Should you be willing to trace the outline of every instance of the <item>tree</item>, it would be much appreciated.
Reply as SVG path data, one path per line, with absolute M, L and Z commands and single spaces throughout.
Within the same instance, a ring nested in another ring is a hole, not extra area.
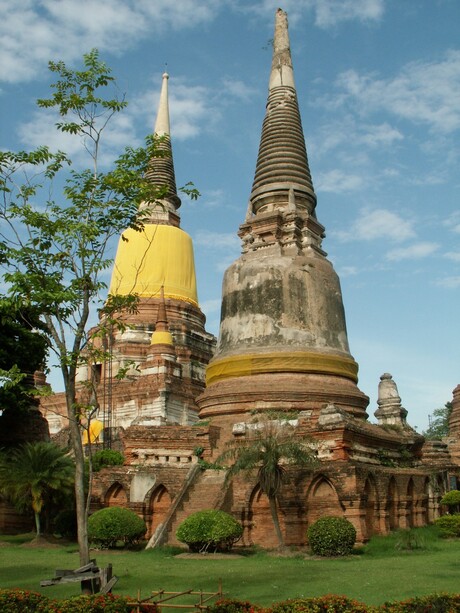
M 444 494 L 440 501 L 441 505 L 447 506 L 450 514 L 457 514 L 460 506 L 460 490 L 450 490 Z
M 43 370 L 45 363 L 47 351 L 47 344 L 41 330 L 42 325 L 37 314 L 30 309 L 26 309 L 22 312 L 18 310 L 12 302 L 6 298 L 0 298 L 0 445 L 16 445 L 15 435 L 18 431 L 17 426 L 23 426 L 31 415 L 31 409 L 36 413 L 38 402 L 34 394 L 38 391 L 34 387 L 33 375 L 36 370 Z M 8 428 L 8 433 L 1 433 Z
M 0 492 L 21 511 L 32 508 L 34 514 L 37 537 L 41 535 L 41 514 L 47 502 L 51 499 L 53 492 L 59 492 L 65 495 L 71 492 L 74 480 L 74 464 L 70 457 L 66 456 L 64 451 L 52 443 L 42 442 L 27 443 L 27 444 L 0 455 Z
M 272 519 L 280 548 L 284 545 L 284 541 L 280 526 L 278 511 L 278 498 L 286 476 L 286 465 L 301 467 L 311 469 L 317 462 L 316 457 L 310 443 L 301 439 L 296 435 L 295 428 L 286 421 L 263 417 L 255 423 L 251 434 L 243 440 L 239 439 L 229 442 L 226 449 L 217 459 L 216 464 L 225 464 L 229 460 L 233 462 L 227 470 L 226 483 L 242 472 L 256 473 L 261 490 L 267 495 Z
M 423 432 L 423 436 L 428 439 L 441 439 L 449 434 L 449 419 L 452 412 L 452 402 L 447 402 L 444 407 L 440 407 L 434 410 L 432 416 L 429 416 L 429 426 L 426 431 Z
M 128 147 L 115 161 L 111 170 L 103 172 L 100 166 L 101 149 L 106 128 L 114 117 L 127 106 L 126 100 L 111 96 L 115 83 L 108 67 L 100 60 L 96 49 L 83 56 L 83 70 L 71 70 L 62 62 L 49 62 L 49 68 L 58 78 L 51 87 L 54 91 L 50 98 L 38 100 L 38 107 L 58 110 L 61 119 L 56 125 L 57 130 L 74 136 L 82 144 L 82 152 L 88 156 L 89 167 L 79 170 L 64 152 L 52 152 L 45 146 L 26 152 L 0 152 L 0 189 L 3 199 L 0 205 L 0 263 L 8 270 L 4 275 L 10 297 L 15 300 L 20 311 L 33 306 L 45 325 L 48 347 L 56 354 L 63 379 L 72 451 L 75 459 L 75 490 L 79 551 L 82 566 L 89 561 L 87 522 L 90 494 L 85 495 L 85 462 L 81 433 L 96 400 L 89 394 L 90 402 L 81 402 L 77 396 L 76 371 L 82 363 L 91 364 L 104 359 L 103 352 L 88 333 L 87 329 L 91 314 L 101 306 L 100 294 L 106 287 L 102 276 L 112 263 L 109 254 L 111 240 L 127 228 L 142 229 L 142 219 L 138 210 L 140 203 L 155 203 L 167 193 L 168 186 L 157 186 L 148 177 L 147 171 L 157 157 L 162 157 L 161 139 L 148 135 L 144 146 L 136 149 Z M 123 311 L 136 309 L 136 296 L 109 296 L 100 310 L 100 328 L 107 324 L 113 329 L 120 323 Z M 53 192 L 62 185 L 62 199 L 58 201 Z M 187 190 L 195 198 L 197 191 Z

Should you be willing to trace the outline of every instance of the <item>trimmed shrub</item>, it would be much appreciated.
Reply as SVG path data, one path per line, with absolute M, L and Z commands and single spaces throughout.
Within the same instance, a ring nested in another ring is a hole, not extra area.
M 153 613 L 157 611 L 155 605 L 151 604 L 144 606 L 133 599 L 129 597 L 107 594 L 83 595 L 64 600 L 51 599 L 39 593 L 18 589 L 0 589 L 0 613 L 136 613 Z
M 452 613 L 456 611 L 460 611 L 460 594 L 437 593 L 424 596 L 416 597 L 403 601 L 391 602 L 387 602 L 375 609 L 384 613 Z
M 452 490 L 444 494 L 440 502 L 442 505 L 446 505 L 449 509 L 449 513 L 454 513 L 457 511 L 460 504 L 460 490 Z
M 235 599 L 223 599 L 212 604 L 208 607 L 208 613 L 255 613 L 263 609 L 257 605 L 254 605 L 247 601 L 243 601 Z
M 241 524 L 229 514 L 222 511 L 212 509 L 195 513 L 186 518 L 180 525 L 177 531 L 176 536 L 179 541 L 187 544 L 192 552 L 202 552 L 209 551 L 213 552 L 230 550 L 234 543 L 240 539 L 243 531 Z
M 339 595 L 330 594 L 318 597 L 290 599 L 273 605 L 265 613 L 336 613 L 349 613 L 353 612 L 360 613 L 367 613 L 376 610 L 371 606 L 369 606 L 348 597 Z
M 49 601 L 48 597 L 39 593 L 27 590 L 17 589 L 0 589 L 0 611 L 3 613 L 36 613 L 47 610 L 47 606 Z
M 460 537 L 460 514 L 455 514 L 453 515 L 445 515 L 436 519 L 435 524 L 439 530 L 441 538 L 456 538 Z
M 93 454 L 92 459 L 92 467 L 94 472 L 100 471 L 103 467 L 110 466 L 124 465 L 124 456 L 121 452 L 114 450 L 108 449 L 104 449 L 98 451 Z
M 348 555 L 352 552 L 356 539 L 356 531 L 353 525 L 345 517 L 338 517 L 326 516 L 318 520 L 309 527 L 307 531 L 308 544 L 314 554 L 322 556 L 339 556 Z
M 106 548 L 112 548 L 116 546 L 117 542 L 121 541 L 126 545 L 132 545 L 145 535 L 147 528 L 145 522 L 135 513 L 131 510 L 119 507 L 109 507 L 100 510 L 91 515 L 88 519 L 88 536 L 90 541 Z
M 131 613 L 148 611 L 153 613 L 155 609 L 153 607 L 149 608 L 133 604 L 133 599 L 128 597 L 118 596 L 111 594 L 97 594 L 93 595 L 87 595 L 77 596 L 64 601 L 53 601 L 54 608 L 50 607 L 46 612 L 53 613 Z

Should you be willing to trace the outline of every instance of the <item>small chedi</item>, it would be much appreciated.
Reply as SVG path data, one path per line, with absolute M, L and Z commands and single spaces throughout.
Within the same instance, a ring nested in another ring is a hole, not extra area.
M 148 219 L 143 232 L 125 231 L 116 257 L 110 289 L 111 294 L 139 294 L 139 311 L 126 317 L 127 328 L 106 338 L 109 360 L 79 374 L 81 383 L 92 377 L 99 388 L 98 426 L 89 436 L 124 451 L 125 465 L 100 470 L 94 482 L 92 509 L 113 505 L 131 508 L 147 521 L 149 546 L 176 542 L 176 527 L 192 512 L 212 508 L 229 512 L 243 524 L 242 545 L 277 546 L 268 500 L 254 475 L 243 475 L 225 483 L 225 471 L 213 469 L 213 464 L 232 441 L 250 440 L 251 434 L 269 420 L 288 421 L 296 438 L 312 447 L 317 461 L 312 467 L 289 466 L 277 501 L 283 541 L 289 545 L 304 545 L 308 526 L 324 514 L 345 517 L 355 526 L 359 542 L 394 529 L 425 525 L 440 515 L 440 498 L 459 473 L 460 387 L 455 388 L 450 437 L 446 442 L 428 442 L 410 427 L 395 382 L 387 372 L 380 377 L 376 423 L 368 421 L 368 397 L 358 388 L 358 365 L 350 353 L 339 279 L 322 246 L 325 230 L 317 217 L 317 200 L 309 167 L 294 78 L 286 14 L 279 8 L 275 17 L 275 29 L 267 105 L 252 189 L 238 234 L 242 242 L 242 254 L 226 271 L 223 283 L 221 322 L 218 340 L 205 330 L 205 318 L 198 304 L 191 238 L 180 228 L 168 109 L 168 75 L 164 75 L 155 132 L 163 137 L 166 156 L 152 161 L 151 180 L 169 188 L 161 203 L 143 205 Z M 44 402 L 43 409 L 53 435 L 60 437 L 65 430 L 59 393 Z M 128 375 L 119 381 L 115 375 L 125 368 Z

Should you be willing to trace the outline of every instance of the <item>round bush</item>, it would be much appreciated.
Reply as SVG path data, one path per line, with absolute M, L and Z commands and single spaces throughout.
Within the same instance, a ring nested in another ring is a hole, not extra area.
M 236 599 L 225 598 L 214 603 L 209 605 L 207 609 L 208 613 L 256 613 L 263 610 L 261 607 L 248 601 L 243 601 Z
M 78 596 L 72 597 L 66 600 L 54 601 L 48 610 L 47 608 L 45 613 L 133 613 L 138 610 L 141 613 L 147 612 L 152 613 L 157 613 L 159 609 L 151 607 L 145 607 L 141 604 L 137 605 L 134 600 L 129 597 L 110 594 L 99 594 Z
M 11 589 L 0 589 L 0 611 L 3 613 L 17 613 L 20 611 L 23 613 L 34 613 L 38 611 L 47 611 L 49 600 L 46 596 L 36 592 L 17 588 Z
M 234 543 L 238 541 L 242 535 L 243 529 L 240 523 L 230 515 L 222 511 L 211 509 L 195 513 L 186 518 L 180 525 L 177 531 L 176 536 L 179 541 L 187 544 L 191 551 L 198 552 L 210 551 L 214 552 L 219 551 L 226 551 L 230 550 Z
M 322 556 L 338 556 L 347 555 L 352 552 L 356 539 L 356 531 L 353 525 L 345 517 L 330 517 L 326 516 L 318 520 L 309 527 L 307 533 L 308 542 L 311 549 L 314 554 Z
M 454 514 L 452 515 L 445 515 L 436 519 L 435 524 L 439 530 L 441 538 L 456 538 L 460 537 L 460 514 Z
M 110 548 L 115 547 L 118 541 L 122 541 L 126 545 L 131 545 L 137 542 L 145 533 L 147 529 L 145 522 L 135 513 L 131 510 L 119 507 L 109 507 L 100 510 L 91 515 L 88 519 L 88 535 L 91 542 L 98 544 L 103 547 Z
M 440 501 L 442 505 L 448 506 L 450 513 L 453 513 L 460 504 L 460 490 L 451 490 L 445 494 Z
M 273 604 L 265 613 L 316 613 L 323 612 L 346 613 L 367 613 L 372 610 L 368 605 L 342 595 L 329 594 L 318 597 L 302 598 L 295 598 Z

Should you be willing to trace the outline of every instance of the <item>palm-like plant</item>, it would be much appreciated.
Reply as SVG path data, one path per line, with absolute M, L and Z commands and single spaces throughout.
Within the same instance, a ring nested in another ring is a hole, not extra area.
M 0 455 L 0 492 L 20 510 L 24 510 L 31 507 L 34 514 L 37 538 L 41 533 L 40 515 L 46 502 L 52 494 L 58 491 L 62 493 L 71 492 L 74 479 L 74 466 L 73 462 L 62 449 L 51 443 L 43 442 L 29 443 Z
M 226 449 L 217 460 L 217 464 L 224 464 L 229 461 L 233 462 L 227 470 L 226 483 L 241 472 L 245 471 L 256 473 L 261 490 L 267 495 L 270 510 L 275 530 L 280 547 L 284 546 L 284 541 L 280 526 L 278 511 L 278 497 L 286 475 L 286 466 L 290 465 L 308 468 L 313 468 L 317 461 L 311 442 L 299 438 L 294 429 L 287 421 L 269 419 L 264 417 L 255 424 L 251 434 L 247 438 L 230 441 Z

